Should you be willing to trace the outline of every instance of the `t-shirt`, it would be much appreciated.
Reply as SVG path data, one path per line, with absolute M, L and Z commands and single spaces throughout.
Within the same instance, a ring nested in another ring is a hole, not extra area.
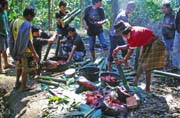
M 110 35 L 113 36 L 115 35 L 114 29 L 115 31 L 114 27 L 114 23 L 115 24 L 121 20 L 125 22 L 128 22 L 128 17 L 125 12 L 125 10 L 124 10 L 120 12 L 117 16 L 110 31 Z
M 20 17 L 14 21 L 13 28 L 12 27 L 13 35 L 13 36 L 16 41 L 17 35 L 18 37 L 19 30 L 21 26 L 26 20 L 24 17 Z M 29 35 L 29 39 L 32 43 L 33 35 L 32 37 L 32 32 L 30 29 Z M 29 48 L 28 49 L 27 47 L 26 52 L 31 52 Z
M 48 44 L 48 39 L 37 38 L 33 38 L 33 45 L 41 61 L 42 48 L 43 46 Z
M 58 18 L 62 19 L 65 15 L 66 17 L 66 15 L 68 12 L 66 10 L 66 14 L 65 14 L 60 11 L 55 14 L 57 20 L 57 18 Z M 67 26 L 66 24 L 64 28 L 59 24 L 57 22 L 57 27 L 61 29 L 67 29 L 67 28 L 69 25 L 67 23 Z
M 132 26 L 131 33 L 130 31 L 130 35 L 129 39 L 128 36 L 126 37 L 129 48 L 132 49 L 143 46 L 145 46 L 154 40 L 155 36 L 151 30 L 147 28 L 138 26 Z
M 163 19 L 163 24 L 170 25 L 174 28 L 162 27 L 162 32 L 163 36 L 167 39 L 173 39 L 174 37 L 175 31 L 175 27 L 174 29 L 175 25 L 175 14 L 172 12 L 171 12 L 167 14 L 166 13 Z
M 74 36 L 74 40 L 73 45 L 77 46 L 76 47 L 76 51 L 85 51 L 85 47 L 83 42 L 80 36 L 76 33 Z
M 1 12 L 0 13 L 0 35 L 5 36 L 7 36 L 9 31 L 8 26 L 9 28 L 8 23 L 8 19 L 7 12 L 5 11 Z
M 84 19 L 89 28 L 87 32 L 88 35 L 97 35 L 102 32 L 103 32 L 103 27 L 101 25 L 97 25 L 96 22 L 100 21 L 105 20 L 105 18 L 104 9 L 102 8 L 96 8 L 96 9 L 91 6 L 88 6 L 85 10 L 85 12 Z

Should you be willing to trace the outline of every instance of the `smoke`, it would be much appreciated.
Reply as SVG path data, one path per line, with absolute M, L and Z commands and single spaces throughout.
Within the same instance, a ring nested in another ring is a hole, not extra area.
M 166 3 L 170 3 L 172 1 L 168 0 L 162 0 L 162 4 Z

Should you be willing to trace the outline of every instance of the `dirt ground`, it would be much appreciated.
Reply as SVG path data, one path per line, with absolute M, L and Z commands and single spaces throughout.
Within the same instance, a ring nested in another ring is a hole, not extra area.
M 141 104 L 139 108 L 135 110 L 130 112 L 127 116 L 129 118 L 180 118 L 180 82 L 178 79 L 161 77 L 162 76 L 154 76 L 152 82 L 152 86 L 153 96 L 147 99 Z M 49 92 L 40 90 L 41 85 L 37 83 L 35 79 L 30 79 L 27 84 L 31 84 L 31 85 L 35 83 L 37 87 L 36 89 L 31 91 L 23 92 L 19 89 L 18 90 L 14 89 L 13 89 L 15 82 L 15 69 L 14 68 L 7 70 L 7 74 L 5 75 L 0 74 L 0 87 L 4 89 L 7 92 L 3 98 L 7 103 L 6 109 L 7 108 L 10 110 L 6 110 L 5 114 L 11 114 L 10 116 L 6 116 L 3 118 L 39 118 L 43 110 L 48 107 L 48 93 Z M 2 113 L 4 112 L 0 113 L 0 118 L 1 118 L 1 114 L 4 114 Z M 53 51 L 50 53 L 53 54 Z M 1 98 L 2 100 L 2 96 L 0 96 Z

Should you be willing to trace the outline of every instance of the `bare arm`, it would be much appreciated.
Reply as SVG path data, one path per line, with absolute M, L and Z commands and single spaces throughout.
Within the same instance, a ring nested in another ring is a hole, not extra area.
M 54 32 L 52 37 L 49 39 L 48 40 L 48 44 L 49 44 L 53 43 L 56 39 L 57 35 L 57 32 Z
M 125 57 L 124 58 L 125 63 L 126 62 L 132 54 L 133 53 L 133 49 L 128 49 L 128 51 Z
M 65 43 L 67 40 L 67 38 L 63 38 L 65 39 L 60 40 L 60 43 Z
M 116 56 L 120 49 L 121 50 L 125 50 L 129 49 L 129 46 L 127 45 L 124 45 L 116 47 L 113 51 L 113 56 Z
M 39 62 L 39 56 L 37 54 L 31 41 L 29 41 L 28 47 L 32 53 L 35 61 L 38 62 Z
M 64 27 L 65 23 L 59 18 L 56 19 L 59 25 L 63 27 Z
M 67 60 L 67 62 L 68 64 L 71 60 L 76 49 L 76 46 L 74 44 L 73 46 L 69 56 Z

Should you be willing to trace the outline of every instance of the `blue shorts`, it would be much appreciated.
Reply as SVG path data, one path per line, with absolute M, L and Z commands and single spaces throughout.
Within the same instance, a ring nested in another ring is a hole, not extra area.
M 104 33 L 102 32 L 97 35 L 100 43 L 103 49 L 104 50 L 108 50 L 108 49 L 105 38 L 104 37 Z M 94 51 L 96 40 L 96 35 L 94 36 L 89 36 L 89 45 L 90 47 L 89 46 L 90 51 Z
M 85 52 L 81 51 L 75 51 L 73 57 L 74 60 L 77 61 L 83 61 L 83 57 L 85 56 Z
M 173 45 L 174 39 L 169 39 L 163 38 L 163 41 L 165 45 L 166 49 L 166 50 L 171 51 L 173 50 Z

